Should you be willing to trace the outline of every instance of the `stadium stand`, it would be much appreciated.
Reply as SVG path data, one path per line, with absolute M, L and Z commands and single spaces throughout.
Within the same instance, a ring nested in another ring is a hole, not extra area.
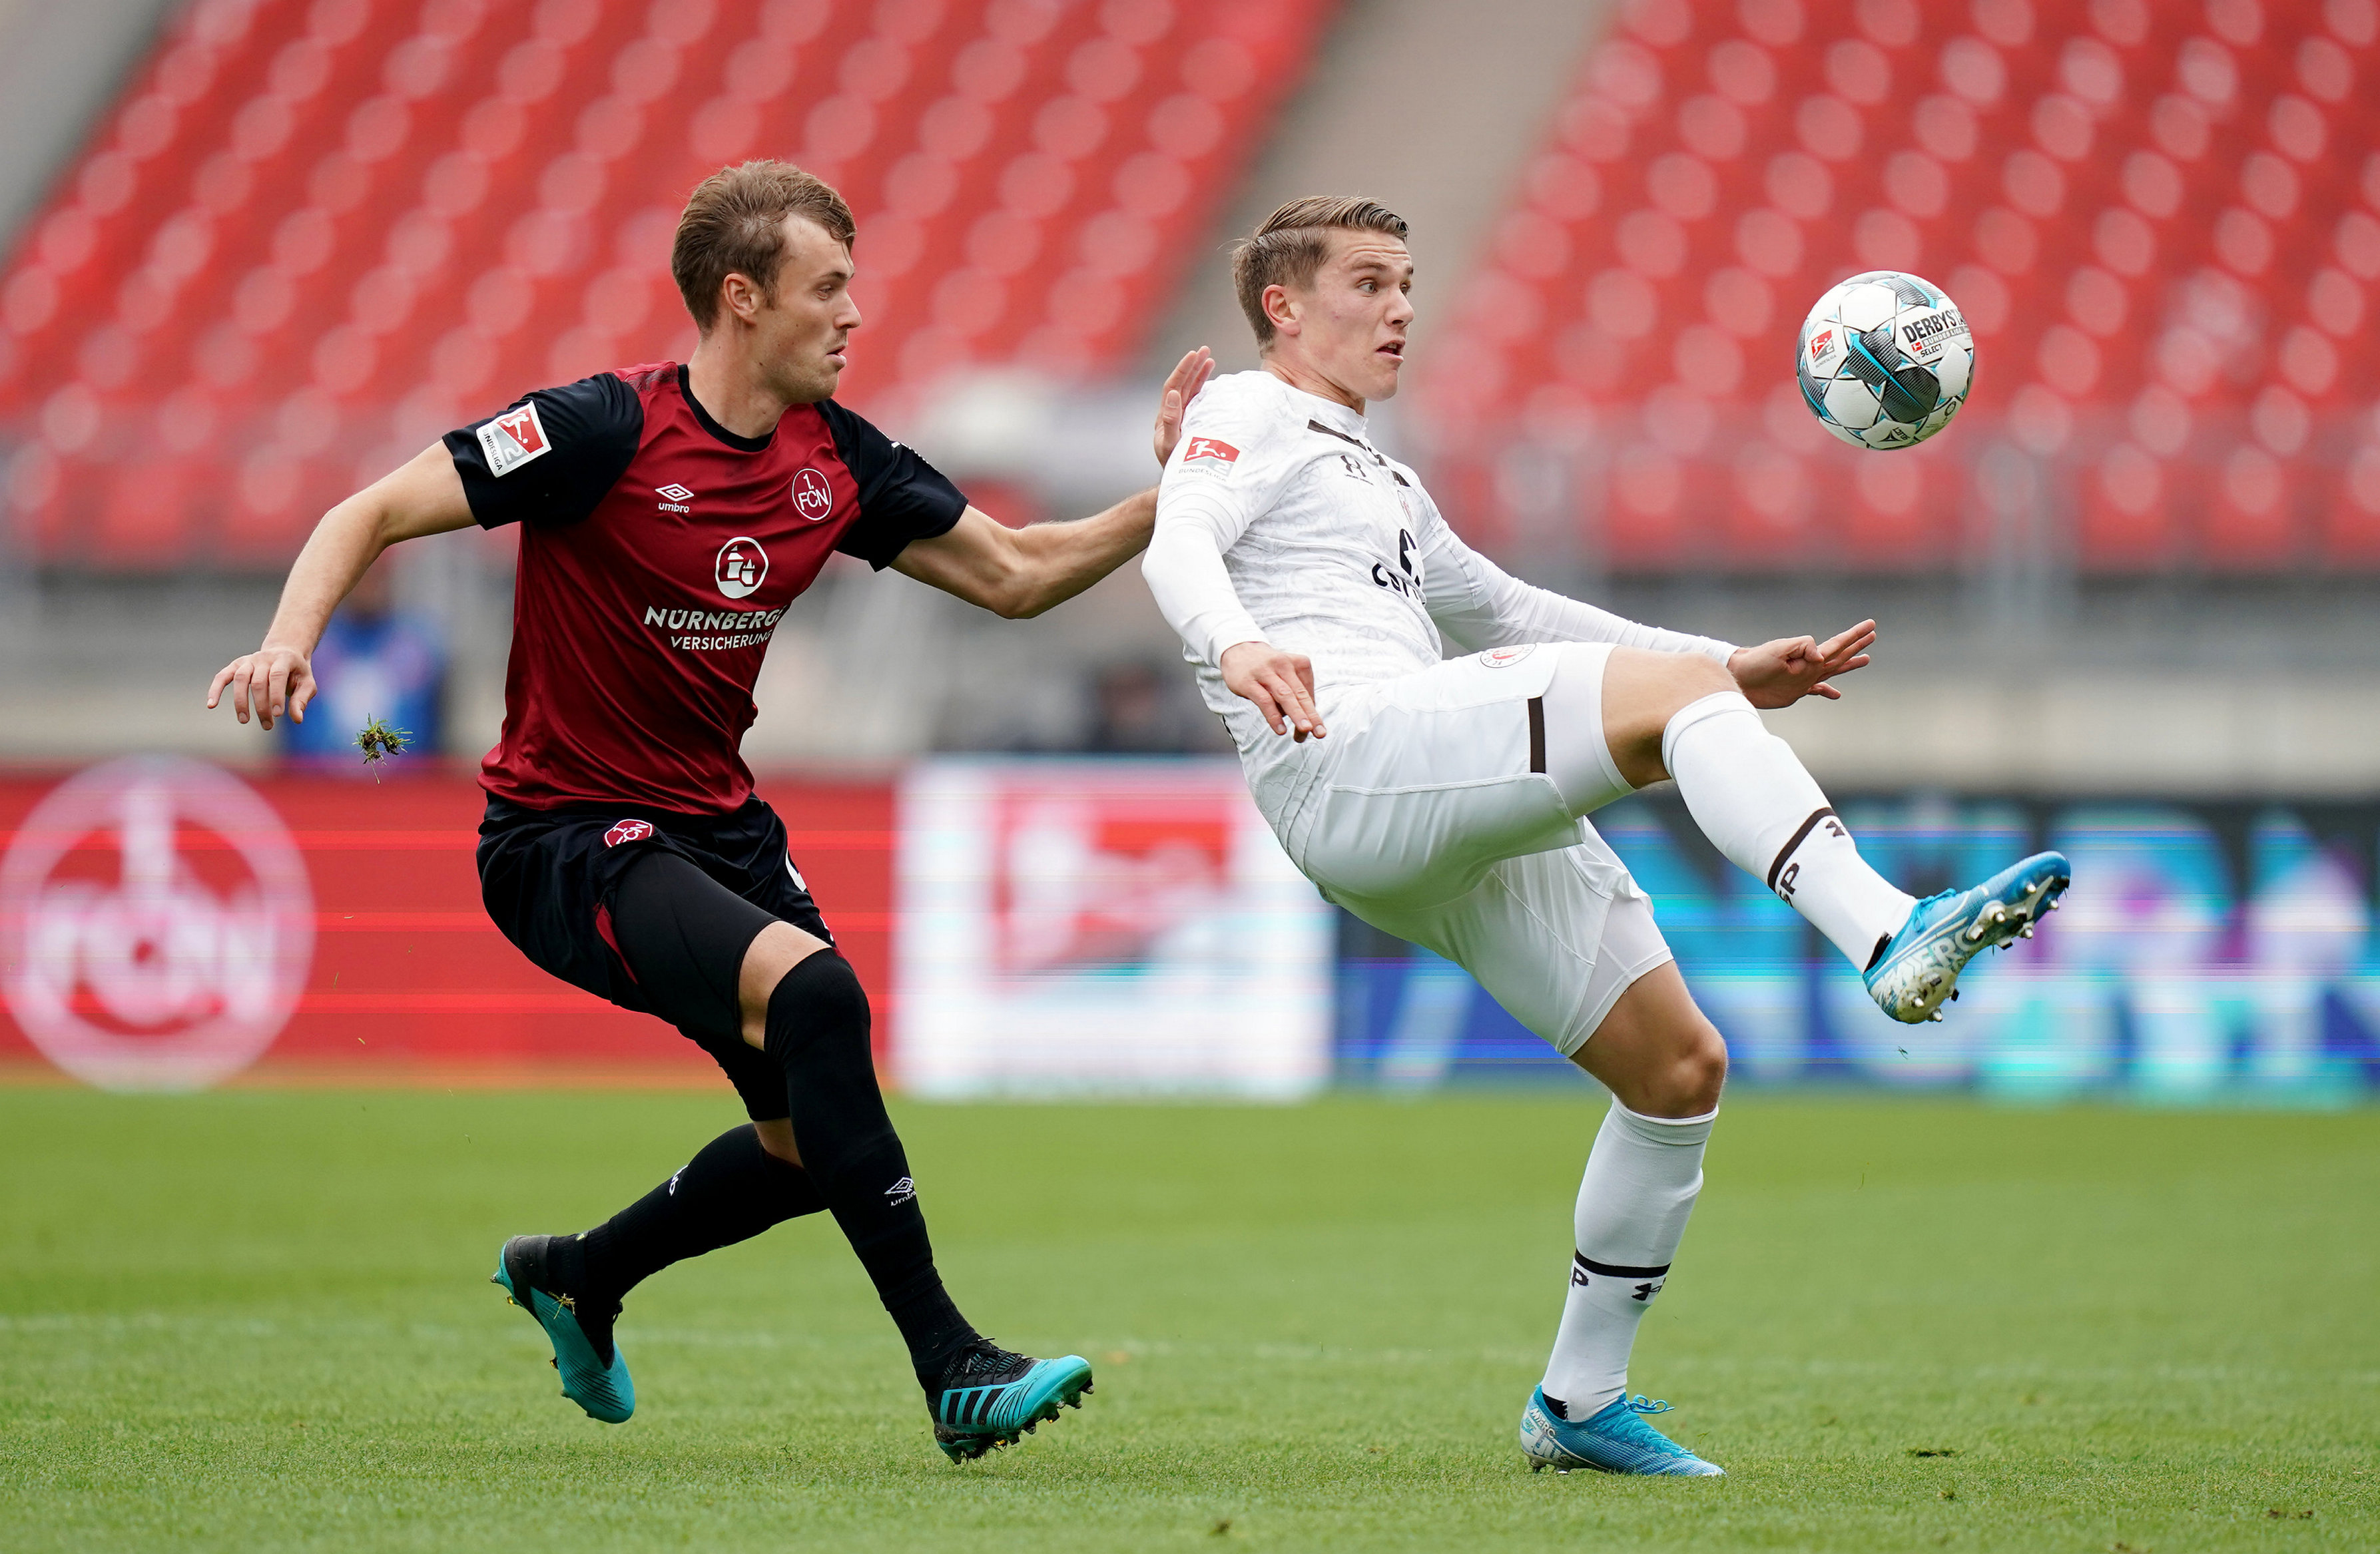
M 1505 528 L 1515 458 L 1556 449 L 1566 467 L 1565 517 L 1585 553 L 1620 569 L 1769 567 L 1906 569 L 1978 556 L 2030 523 L 2088 572 L 2251 572 L 2380 565 L 2380 126 L 2370 108 L 2380 78 L 2380 8 L 2371 0 L 1979 0 L 1920 5 L 1914 0 L 1634 0 L 1588 56 L 1496 229 L 1490 261 L 1464 284 L 1454 349 L 1417 364 L 1431 424 L 1445 428 L 1438 479 L 1488 540 Z M 1933 278 L 1962 307 L 1977 336 L 1976 394 L 1949 433 L 1924 447 L 1876 454 L 1834 444 L 1799 400 L 1790 364 L 1803 311 L 1840 278 L 1888 267 Z
M 787 154 L 839 185 L 860 216 L 865 327 L 843 397 L 892 417 L 942 374 L 970 363 L 1019 361 L 1081 377 L 1131 362 L 1160 300 L 1281 97 L 1302 76 L 1332 0 L 199 0 L 164 38 L 19 243 L 0 285 L 0 427 L 16 444 L 9 487 L 18 549 L 40 564 L 105 570 L 167 568 L 199 554 L 232 566 L 284 563 L 324 505 L 417 451 L 440 431 L 537 385 L 691 348 L 692 334 L 666 275 L 677 205 L 706 171 L 754 155 Z

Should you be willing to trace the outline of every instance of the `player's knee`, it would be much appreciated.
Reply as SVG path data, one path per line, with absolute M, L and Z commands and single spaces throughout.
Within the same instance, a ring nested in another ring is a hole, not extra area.
M 1728 669 L 1704 655 L 1625 649 L 1615 650 L 1608 665 L 1603 689 L 1603 718 L 1607 741 L 1624 778 L 1639 787 L 1669 775 L 1661 765 L 1662 743 L 1669 723 L 1681 710 L 1708 697 L 1738 689 Z
M 769 1001 L 766 1047 L 772 1056 L 783 1057 L 791 1052 L 847 1054 L 852 1051 L 869 1052 L 871 1018 L 868 996 L 850 963 L 832 949 L 810 953 L 786 971 L 775 985 Z
M 761 1148 L 769 1155 L 787 1164 L 798 1167 L 803 1165 L 789 1117 L 757 1121 L 751 1124 Z
M 1674 703 L 1672 713 L 1709 696 L 1739 689 L 1728 668 L 1699 653 L 1665 654 L 1664 677 L 1668 698 Z
M 1633 1108 L 1647 1115 L 1667 1118 L 1705 1116 L 1718 1108 L 1727 1072 L 1728 1062 L 1724 1040 L 1709 1021 L 1697 1014 L 1671 1053 L 1669 1062 L 1662 1064 L 1643 1096 L 1645 1104 Z

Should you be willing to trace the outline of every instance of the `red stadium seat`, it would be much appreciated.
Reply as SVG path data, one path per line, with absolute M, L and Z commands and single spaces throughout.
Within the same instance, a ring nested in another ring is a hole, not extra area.
M 2188 500 L 2186 489 L 2164 462 L 2131 442 L 2119 443 L 2083 468 L 2076 549 L 2079 561 L 2098 571 L 2155 570 L 2172 563 L 2181 554 L 2177 508 Z
M 2337 565 L 2380 565 L 2380 424 L 2367 419 L 2362 439 L 2349 454 L 2331 497 L 2320 509 L 2325 521 L 2320 540 L 2324 558 Z
M 419 440 L 542 383 L 690 349 L 693 334 L 665 273 L 674 214 L 694 183 L 724 162 L 786 155 L 835 182 L 859 217 L 863 328 L 842 397 L 884 414 L 963 363 L 1023 359 L 1075 375 L 1128 365 L 1276 105 L 1302 74 L 1333 0 L 553 0 L 508 6 L 494 0 L 197 0 L 159 43 L 0 277 L 0 427 L 30 447 L 11 497 L 16 531 L 37 559 L 75 566 L 156 565 L 195 551 L 254 565 L 285 562 L 325 504 L 409 452 L 389 443 L 393 430 Z M 204 404 L 214 443 L 160 462 L 148 480 L 105 476 L 127 451 L 85 428 L 102 399 L 129 427 Z
M 145 572 L 169 570 L 189 560 L 195 538 L 187 505 L 191 492 L 204 489 L 202 473 L 195 459 L 150 456 L 139 457 L 91 471 L 103 493 L 82 540 L 90 563 L 115 569 Z
M 2214 566 L 2243 571 L 2282 570 L 2301 559 L 2296 497 L 2299 479 L 2288 465 L 2253 441 L 2242 441 L 2204 469 L 2208 496 L 2201 546 L 2202 558 Z
M 1728 432 L 1699 452 L 1613 452 L 1612 467 L 1660 467 L 1666 507 L 1607 500 L 1598 520 L 1611 555 L 1651 567 L 1694 564 L 1716 550 L 1774 565 L 1939 565 L 1973 525 L 1974 480 L 1944 477 L 2006 442 L 2038 455 L 2057 510 L 2074 515 L 2073 554 L 2093 570 L 2373 564 L 2370 460 L 2342 474 L 2338 451 L 2376 396 L 2369 362 L 2380 339 L 2380 122 L 2363 109 L 2380 75 L 2380 23 L 2369 0 L 2223 0 L 2051 6 L 2030 0 L 1801 0 L 1709 6 L 1636 0 L 1588 55 L 1497 233 L 1494 264 L 1466 283 L 1463 335 L 1507 339 L 1492 370 L 1442 357 L 1416 359 L 1416 393 L 1455 430 L 1448 460 L 1489 459 L 1552 387 L 1609 427 L 1671 384 L 1703 394 Z M 1764 412 L 1807 308 L 1838 279 L 1876 267 L 1909 268 L 1944 285 L 1970 318 L 1979 349 L 1973 396 L 1950 434 L 1924 450 L 1876 455 L 1875 490 L 1832 478 L 1807 511 L 1791 469 L 1841 467 L 1822 427 Z M 1923 501 L 1910 501 L 1896 460 L 1926 460 Z

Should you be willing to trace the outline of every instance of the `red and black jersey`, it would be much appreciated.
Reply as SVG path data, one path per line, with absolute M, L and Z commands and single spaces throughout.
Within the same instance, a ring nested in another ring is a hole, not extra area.
M 690 393 L 684 366 L 665 363 L 630 368 L 530 394 L 503 413 L 444 437 L 480 525 L 522 524 L 503 739 L 482 762 L 481 784 L 493 795 L 530 807 L 625 802 L 688 814 L 724 813 L 743 803 L 753 784 L 738 747 L 757 712 L 751 695 L 770 638 L 792 601 L 812 582 L 832 550 L 886 567 L 910 540 L 948 532 L 965 510 L 965 497 L 922 458 L 832 401 L 789 408 L 770 437 L 743 438 L 718 425 Z

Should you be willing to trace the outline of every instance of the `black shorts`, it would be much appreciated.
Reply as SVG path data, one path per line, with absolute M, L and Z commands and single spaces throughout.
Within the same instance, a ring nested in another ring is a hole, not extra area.
M 686 1021 L 681 1013 L 655 1007 L 622 957 L 611 927 L 613 902 L 624 875 L 639 858 L 657 849 L 675 855 L 769 916 L 833 945 L 833 938 L 794 864 L 784 826 L 770 807 L 756 796 L 727 816 L 693 816 L 625 805 L 535 809 L 491 797 L 476 850 L 485 907 L 500 930 L 539 967 L 620 1007 L 669 1019 L 720 1062 L 756 1121 L 787 1116 L 783 1072 L 724 1020 Z

